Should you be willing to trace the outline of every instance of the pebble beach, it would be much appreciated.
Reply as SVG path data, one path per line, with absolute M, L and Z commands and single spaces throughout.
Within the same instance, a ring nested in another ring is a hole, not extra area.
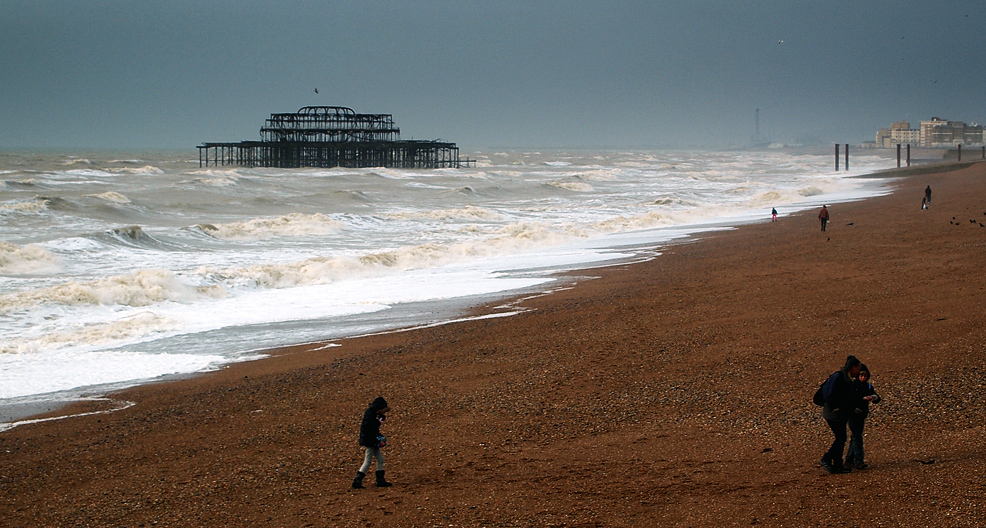
M 243 526 L 574 527 L 701 526 L 979 526 L 986 514 L 982 417 L 986 411 L 986 162 L 933 164 L 879 173 L 892 178 L 892 193 L 855 202 L 831 204 L 829 228 L 822 233 L 814 210 L 696 236 L 658 248 L 655 259 L 574 273 L 568 287 L 477 307 L 473 315 L 495 314 L 506 304 L 521 313 L 274 350 L 270 357 L 179 380 L 143 385 L 58 411 L 60 416 L 93 413 L 27 424 L 0 433 L 0 518 L 6 526 Z M 851 354 L 868 364 L 882 402 L 872 406 L 865 437 L 868 468 L 843 475 L 829 475 L 817 464 L 832 436 L 811 399 L 816 387 Z M 349 489 L 362 457 L 356 441 L 361 413 L 376 396 L 385 396 L 392 409 L 385 424 L 388 488 Z M 919 208 L 928 185 L 935 191 L 930 209 Z

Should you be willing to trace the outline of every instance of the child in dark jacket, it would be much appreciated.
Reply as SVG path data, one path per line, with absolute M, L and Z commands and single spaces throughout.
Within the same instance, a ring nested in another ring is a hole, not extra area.
M 377 397 L 365 411 L 361 422 L 359 438 L 359 445 L 363 447 L 365 451 L 364 461 L 352 483 L 352 488 L 357 489 L 365 488 L 362 483 L 374 458 L 376 459 L 377 467 L 375 474 L 377 487 L 388 487 L 392 485 L 385 480 L 384 459 L 381 448 L 386 445 L 386 437 L 380 434 L 380 427 L 386 417 L 385 415 L 390 409 L 384 397 Z
M 873 386 L 869 381 L 871 374 L 864 363 L 860 368 L 857 378 L 853 380 L 853 385 L 857 399 L 856 407 L 849 419 L 849 428 L 852 433 L 846 458 L 846 463 L 854 465 L 858 469 L 864 469 L 869 466 L 864 462 L 863 433 L 866 418 L 869 412 L 869 403 L 878 403 L 882 400 L 876 393 Z

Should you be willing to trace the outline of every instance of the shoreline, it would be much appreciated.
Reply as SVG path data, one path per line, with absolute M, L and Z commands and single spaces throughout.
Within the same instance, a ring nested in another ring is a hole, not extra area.
M 980 272 L 986 231 L 969 218 L 986 222 L 986 164 L 977 163 L 954 170 L 902 175 L 889 194 L 833 206 L 829 232 L 820 233 L 812 210 L 723 231 L 705 233 L 662 247 L 662 255 L 650 261 L 585 270 L 572 287 L 518 301 L 527 311 L 501 319 L 478 319 L 397 333 L 333 340 L 343 346 L 298 345 L 275 350 L 278 355 L 177 381 L 138 386 L 112 395 L 138 404 L 116 413 L 25 425 L 0 434 L 0 515 L 22 525 L 134 525 L 195 526 L 237 524 L 366 526 L 370 525 L 557 526 L 894 524 L 972 526 L 984 516 L 981 442 L 986 398 L 983 373 L 986 280 Z M 810 399 L 816 385 L 853 353 L 870 366 L 881 402 L 867 422 L 868 471 L 827 476 L 816 464 L 831 438 Z M 348 490 L 359 456 L 354 435 L 359 413 L 376 396 L 385 395 L 395 410 L 383 429 L 393 443 L 387 450 L 389 490 Z M 935 189 L 933 209 L 920 211 L 917 204 L 927 183 Z M 490 312 L 493 302 L 476 307 L 470 314 Z
M 652 230 L 665 233 L 666 239 L 646 242 L 633 242 L 626 246 L 617 244 L 607 248 L 612 252 L 629 246 L 633 255 L 602 262 L 586 262 L 573 269 L 565 265 L 545 275 L 551 279 L 546 288 L 542 285 L 478 295 L 479 301 L 466 298 L 456 298 L 439 301 L 419 301 L 410 305 L 436 305 L 437 309 L 429 309 L 428 313 L 438 312 L 450 317 L 441 320 L 438 324 L 455 322 L 461 314 L 471 314 L 475 308 L 497 302 L 523 298 L 531 294 L 544 295 L 556 286 L 566 288 L 579 276 L 592 273 L 595 269 L 618 266 L 652 258 L 642 256 L 652 251 L 659 251 L 675 244 L 696 242 L 711 232 L 736 229 L 744 225 L 762 222 L 762 218 L 751 219 L 735 218 L 686 226 L 677 226 Z M 39 418 L 44 420 L 69 417 L 76 413 L 88 413 L 93 402 L 133 387 L 171 382 L 210 373 L 244 361 L 257 361 L 255 359 L 229 361 L 207 371 L 175 373 L 153 378 L 73 388 L 51 393 L 54 398 L 46 398 L 44 394 L 35 394 L 8 399 L 14 403 L 0 406 L 0 431 L 13 429 L 23 423 L 32 423 Z M 356 334 L 245 351 L 243 355 L 273 355 L 279 350 L 315 345 L 329 341 L 358 338 L 379 333 L 375 331 L 368 334 Z M 848 177 L 855 179 L 894 179 L 898 171 L 912 171 L 917 167 L 884 170 Z M 431 326 L 430 322 L 401 327 L 384 327 L 383 333 L 410 331 L 420 326 Z M 795 212 L 782 215 L 798 214 L 809 200 L 784 206 Z M 831 203 L 841 203 L 868 199 L 864 197 L 834 198 Z M 936 164 L 945 167 L 968 166 L 969 162 Z M 545 273 L 546 268 L 532 268 L 524 273 Z M 397 318 L 406 307 L 393 310 L 398 316 L 390 315 L 390 319 Z

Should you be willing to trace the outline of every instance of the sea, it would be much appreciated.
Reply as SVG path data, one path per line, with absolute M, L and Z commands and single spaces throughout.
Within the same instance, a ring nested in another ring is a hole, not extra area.
M 769 221 L 772 207 L 781 215 L 889 192 L 885 179 L 855 177 L 891 168 L 892 159 L 854 153 L 850 170 L 835 171 L 832 154 L 777 150 L 746 151 L 497 149 L 462 153 L 476 165 L 458 169 L 318 168 L 289 169 L 201 166 L 196 151 L 0 151 L 0 431 L 22 422 L 26 411 L 44 403 L 94 399 L 128 386 L 218 369 L 230 363 L 258 359 L 274 347 L 305 343 L 332 343 L 340 338 L 446 323 L 463 318 L 470 307 L 493 303 L 486 317 L 506 317 L 521 310 L 511 297 L 549 294 L 572 283 L 561 273 L 659 257 L 662 246 L 701 232 Z

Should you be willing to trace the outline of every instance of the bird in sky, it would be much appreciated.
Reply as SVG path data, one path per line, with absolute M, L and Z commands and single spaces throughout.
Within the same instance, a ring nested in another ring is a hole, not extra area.
M 317 95 L 319 92 L 317 88 L 314 89 L 316 90 L 314 90 Z

